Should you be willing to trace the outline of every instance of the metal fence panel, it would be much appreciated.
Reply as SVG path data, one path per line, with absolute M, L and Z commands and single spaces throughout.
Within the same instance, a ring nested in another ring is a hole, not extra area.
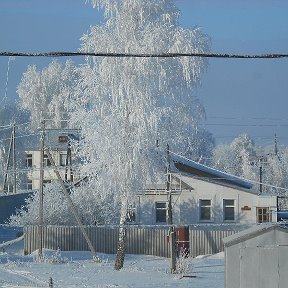
M 200 255 L 215 254 L 224 251 L 224 247 L 223 244 L 222 239 L 235 233 L 237 232 L 235 231 L 219 230 L 211 230 L 207 229 L 203 230 L 193 229 L 193 227 L 190 227 L 189 231 L 190 247 L 190 255 L 193 257 Z
M 127 226 L 127 233 L 126 254 L 142 254 L 169 257 L 169 247 L 167 239 L 168 231 L 169 227 L 133 226 Z M 44 248 L 51 249 L 59 249 L 63 251 L 85 251 L 89 250 L 86 242 L 79 227 L 75 226 L 45 226 L 43 229 L 43 236 Z M 234 231 L 223 231 L 219 230 L 215 231 L 207 229 L 203 230 L 196 230 L 190 227 L 189 232 L 190 255 L 193 257 L 200 255 L 212 254 L 220 252 L 224 250 L 222 240 L 225 237 L 235 233 Z M 98 252 L 110 254 L 115 254 L 117 250 L 118 234 L 120 228 L 109 226 L 87 226 L 86 230 L 95 249 Z M 38 226 L 29 226 L 24 228 L 24 250 L 27 255 L 38 249 Z

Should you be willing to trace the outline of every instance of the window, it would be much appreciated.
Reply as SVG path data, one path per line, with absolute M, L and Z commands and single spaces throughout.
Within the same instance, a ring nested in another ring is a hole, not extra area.
M 65 153 L 60 153 L 60 164 L 59 162 L 60 166 L 66 166 L 66 164 L 67 154 Z
M 235 219 L 235 200 L 225 199 L 223 201 L 223 213 L 224 221 L 234 221 Z
M 61 137 L 60 135 L 58 139 L 59 143 L 64 143 L 68 142 L 68 136 L 64 135 L 61 135 Z
M 212 217 L 211 216 L 212 212 L 211 214 L 211 200 L 200 200 L 200 221 L 211 221 Z
M 156 202 L 156 223 L 166 223 L 166 213 L 167 209 L 166 206 L 166 202 Z
M 270 209 L 267 207 L 257 207 L 256 209 L 257 219 L 258 223 L 269 222 L 271 221 L 271 216 Z
M 28 190 L 32 190 L 33 189 L 32 184 L 32 180 L 27 180 L 26 185 L 26 189 Z
M 44 157 L 44 166 L 51 166 L 51 163 L 48 157 L 49 156 L 45 154 Z
M 32 160 L 32 154 L 26 154 L 26 167 L 29 167 L 27 168 L 32 167 L 33 163 Z
M 126 221 L 129 223 L 136 222 L 136 208 L 128 208 L 127 216 Z
M 47 184 L 51 183 L 51 180 L 43 180 L 43 183 L 44 187 L 46 183 Z

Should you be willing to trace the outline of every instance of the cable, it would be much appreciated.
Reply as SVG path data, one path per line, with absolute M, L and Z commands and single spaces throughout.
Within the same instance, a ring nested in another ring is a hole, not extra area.
M 133 58 L 162 58 L 185 57 L 193 57 L 216 58 L 227 58 L 250 59 L 260 59 L 283 58 L 288 58 L 288 54 L 232 54 L 224 53 L 226 54 L 216 53 L 171 53 L 121 53 L 87 52 L 12 52 L 6 51 L 8 52 L 0 52 L 0 56 L 26 57 L 55 57 L 78 56 L 87 56 L 110 57 L 116 57 L 121 58 L 126 57 Z
M 10 129 L 12 129 L 14 124 L 12 123 L 4 126 L 0 126 L 0 131 Z M 27 123 L 15 124 L 15 126 L 16 128 L 20 126 L 31 124 L 31 122 L 25 122 Z
M 8 125 L 6 126 L 0 126 L 0 131 L 2 131 L 7 130 L 12 128 L 12 125 Z
M 20 138 L 27 137 L 31 136 L 40 135 L 40 133 L 31 133 L 33 134 L 29 134 L 18 136 L 16 136 L 15 139 Z M 11 140 L 11 138 L 7 138 L 5 139 L 1 139 L 0 142 L 5 142 L 3 141 Z
M 240 127 L 288 127 L 288 124 L 242 124 L 224 123 L 203 123 L 203 126 L 223 126 Z
M 220 116 L 208 116 L 210 117 L 206 117 L 206 119 L 215 119 L 232 120 L 261 120 L 278 121 L 288 121 L 288 118 L 278 118 L 262 117 L 232 117 L 226 116 L 228 117 Z

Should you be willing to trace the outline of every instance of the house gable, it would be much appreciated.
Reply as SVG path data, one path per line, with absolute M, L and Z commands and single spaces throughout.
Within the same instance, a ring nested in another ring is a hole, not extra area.
M 200 164 L 188 159 L 180 157 L 176 155 L 172 155 L 171 159 L 174 163 L 175 171 L 187 173 L 207 180 L 211 179 L 215 182 L 222 183 L 228 185 L 240 187 L 240 188 L 251 189 L 253 185 L 252 184 L 237 177 L 217 170 L 204 165 Z

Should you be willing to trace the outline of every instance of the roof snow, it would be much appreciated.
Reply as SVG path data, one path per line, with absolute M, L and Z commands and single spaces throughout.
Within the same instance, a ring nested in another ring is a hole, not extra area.
M 173 153 L 171 156 L 171 160 L 174 162 L 174 166 L 178 171 L 174 171 L 176 172 L 180 172 L 179 171 L 188 173 L 188 174 L 198 176 L 205 179 L 206 180 L 211 180 L 237 186 L 242 188 L 251 189 L 253 185 L 249 182 L 243 180 L 236 176 L 231 175 L 220 171 L 215 169 L 193 161 L 184 157 L 182 157 Z

